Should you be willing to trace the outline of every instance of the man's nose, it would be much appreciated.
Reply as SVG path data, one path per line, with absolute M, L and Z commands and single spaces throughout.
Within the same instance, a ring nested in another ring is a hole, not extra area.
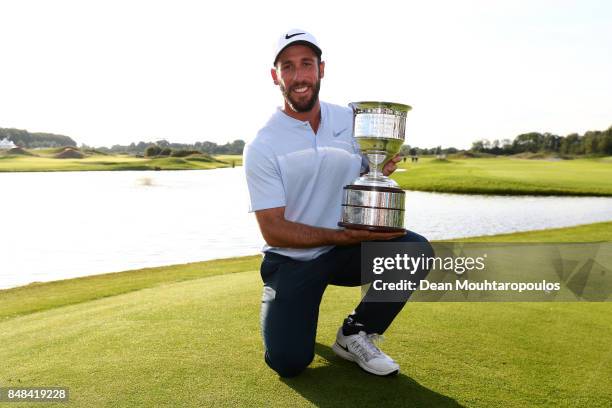
M 303 67 L 297 67 L 294 71 L 294 75 L 293 80 L 294 82 L 303 80 L 306 76 L 306 69 Z

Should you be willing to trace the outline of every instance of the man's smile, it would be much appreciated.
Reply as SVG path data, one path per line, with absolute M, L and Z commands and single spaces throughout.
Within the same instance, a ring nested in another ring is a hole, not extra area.
M 301 105 L 313 98 L 314 91 L 312 85 L 306 84 L 301 84 L 296 86 L 291 87 L 290 97 L 293 104 Z

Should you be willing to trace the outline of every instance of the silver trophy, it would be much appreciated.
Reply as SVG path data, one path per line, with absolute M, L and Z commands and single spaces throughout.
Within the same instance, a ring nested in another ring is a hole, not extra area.
M 386 102 L 373 102 L 355 102 L 348 105 L 353 109 L 354 117 L 353 126 L 354 136 L 362 152 L 369 161 L 370 171 L 357 179 L 350 185 L 345 186 L 342 207 L 342 218 L 338 225 L 352 229 L 363 229 L 382 232 L 404 231 L 405 192 L 399 188 L 397 183 L 382 173 L 382 169 L 387 162 L 400 151 L 405 139 L 405 123 L 407 112 L 412 109 L 408 105 Z

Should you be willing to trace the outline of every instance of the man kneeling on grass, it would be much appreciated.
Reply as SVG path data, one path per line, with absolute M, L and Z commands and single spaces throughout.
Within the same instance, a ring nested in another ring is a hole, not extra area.
M 271 76 L 284 98 L 284 106 L 275 112 L 253 140 L 245 148 L 244 157 L 245 169 L 250 198 L 250 210 L 255 213 L 263 236 L 266 242 L 261 270 L 264 287 L 261 312 L 261 321 L 266 363 L 282 377 L 296 376 L 304 370 L 313 359 L 320 301 L 327 285 L 361 286 L 360 261 L 361 242 L 379 240 L 428 243 L 425 238 L 413 232 L 389 233 L 338 229 L 337 224 L 341 215 L 342 189 L 366 170 L 365 162 L 352 136 L 352 113 L 350 109 L 318 101 L 318 95 L 325 64 L 321 59 L 322 52 L 315 38 L 304 30 L 291 30 L 281 36 L 274 54 Z M 365 371 L 378 375 L 391 375 L 399 372 L 399 365 L 372 342 L 388 328 L 407 300 L 408 294 L 403 302 L 360 302 L 339 328 L 333 350 L 340 357 L 355 362 Z M 392 174 L 400 157 L 394 157 L 384 168 L 384 175 Z M 428 271 L 421 271 L 415 276 L 422 279 Z

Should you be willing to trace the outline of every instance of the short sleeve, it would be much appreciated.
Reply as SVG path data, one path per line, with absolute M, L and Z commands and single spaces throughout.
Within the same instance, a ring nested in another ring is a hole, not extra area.
M 282 207 L 286 205 L 286 201 L 285 192 L 281 177 L 275 160 L 271 153 L 265 154 L 257 148 L 250 145 L 246 145 L 244 153 L 244 166 L 250 199 L 250 205 L 249 212 L 271 208 Z

